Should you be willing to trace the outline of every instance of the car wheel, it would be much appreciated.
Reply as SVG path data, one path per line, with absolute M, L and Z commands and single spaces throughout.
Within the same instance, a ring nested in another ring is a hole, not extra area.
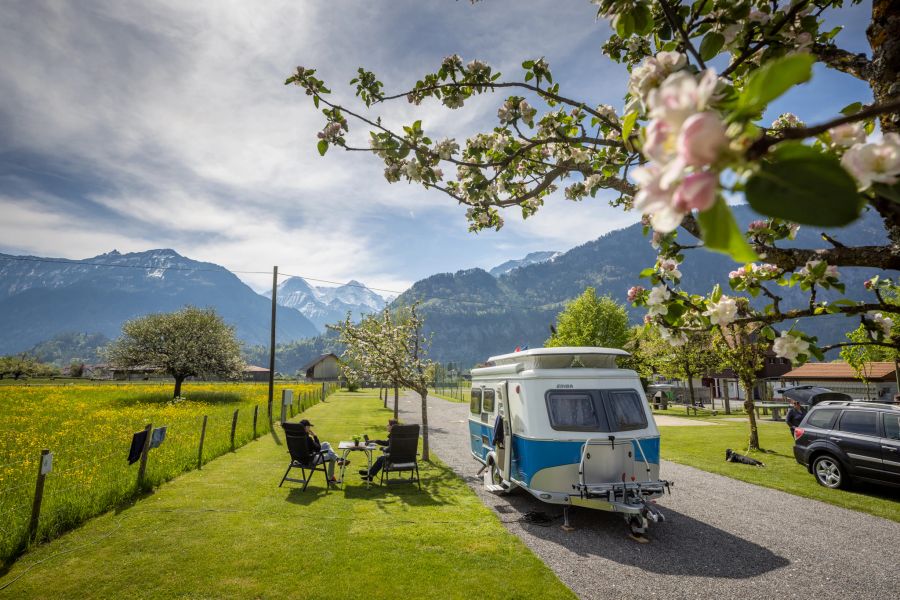
M 822 486 L 833 489 L 839 489 L 845 487 L 849 482 L 843 466 L 837 459 L 830 455 L 821 455 L 815 459 L 812 470 L 817 482 Z

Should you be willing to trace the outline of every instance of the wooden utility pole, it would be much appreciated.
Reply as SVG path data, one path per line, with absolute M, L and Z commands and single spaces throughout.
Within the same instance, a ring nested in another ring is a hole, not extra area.
M 276 327 L 277 299 L 278 266 L 273 266 L 273 280 L 271 306 L 270 354 L 269 359 L 268 405 L 268 416 L 270 423 L 270 429 L 274 429 L 272 408 L 273 403 L 274 385 L 275 359 Z

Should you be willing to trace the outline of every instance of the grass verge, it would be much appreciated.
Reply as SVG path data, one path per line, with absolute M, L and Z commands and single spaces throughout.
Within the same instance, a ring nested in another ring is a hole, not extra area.
M 450 469 L 439 463 L 422 463 L 423 491 L 407 484 L 367 490 L 356 474 L 361 454 L 353 453 L 345 488 L 326 493 L 320 472 L 304 493 L 296 483 L 277 487 L 289 459 L 284 446 L 268 435 L 204 467 L 202 471 L 186 473 L 124 509 L 93 519 L 77 530 L 29 552 L 0 577 L 0 587 L 20 576 L 0 597 L 33 598 L 205 597 L 216 598 L 534 598 L 571 598 L 575 597 L 519 539 L 507 532 L 499 520 Z M 383 437 L 390 411 L 381 408 L 376 393 L 342 393 L 302 414 L 313 422 L 320 438 L 334 443 L 360 432 Z
M 900 522 L 900 491 L 876 485 L 859 484 L 850 490 L 832 490 L 819 485 L 803 466 L 797 463 L 793 455 L 793 443 L 786 423 L 760 420 L 758 424 L 760 443 L 765 450 L 758 452 L 746 452 L 749 428 L 747 423 L 719 421 L 717 427 L 704 427 L 700 430 L 690 427 L 660 427 L 662 438 L 662 455 L 665 459 L 754 484 L 817 500 L 845 508 L 856 510 Z M 724 457 L 727 447 L 766 463 L 765 469 L 726 461 Z

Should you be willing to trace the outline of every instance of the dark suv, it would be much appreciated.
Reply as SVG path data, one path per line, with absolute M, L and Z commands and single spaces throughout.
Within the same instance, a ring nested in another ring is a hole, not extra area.
M 844 488 L 855 478 L 896 485 L 900 485 L 900 406 L 868 402 L 838 401 L 825 401 L 813 406 L 795 430 L 794 454 L 797 461 L 807 467 L 821 485 L 831 488 Z

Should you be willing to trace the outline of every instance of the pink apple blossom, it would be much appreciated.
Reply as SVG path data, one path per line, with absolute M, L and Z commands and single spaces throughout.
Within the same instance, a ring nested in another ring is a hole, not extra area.
M 695 172 L 686 176 L 681 184 L 674 193 L 673 202 L 675 210 L 685 213 L 695 209 L 702 211 L 708 210 L 715 203 L 718 180 L 717 173 L 707 172 Z
M 639 295 L 646 290 L 641 286 L 634 286 L 628 289 L 627 296 L 627 300 L 632 303 L 635 302 Z
M 708 111 L 695 114 L 687 118 L 682 125 L 676 143 L 678 156 L 689 166 L 705 166 L 715 162 L 719 157 L 722 151 L 727 147 L 729 142 L 723 122 L 717 114 Z

